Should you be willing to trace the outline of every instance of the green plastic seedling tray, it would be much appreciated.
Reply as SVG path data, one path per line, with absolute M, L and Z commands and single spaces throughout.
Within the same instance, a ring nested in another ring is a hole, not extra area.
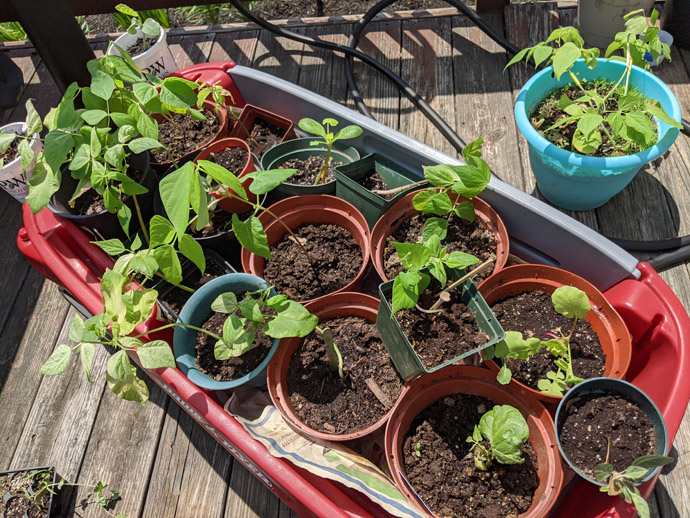
M 414 185 L 400 192 L 390 199 L 386 199 L 370 191 L 358 183 L 367 173 L 373 169 L 381 176 L 388 189 L 398 188 L 421 180 L 420 175 L 403 168 L 379 154 L 369 154 L 363 158 L 349 164 L 340 165 L 335 168 L 336 184 L 336 196 L 350 202 L 362 212 L 371 229 L 382 215 L 395 203 L 412 190 L 422 188 L 422 185 Z
M 462 301 L 475 317 L 481 330 L 489 336 L 487 343 L 432 368 L 426 368 L 402 330 L 396 318 L 391 318 L 391 307 L 388 301 L 392 292 L 393 280 L 379 285 L 380 301 L 376 324 L 382 340 L 390 355 L 396 368 L 405 381 L 410 381 L 423 374 L 433 372 L 477 353 L 505 339 L 505 333 L 484 299 L 478 291 L 472 280 L 468 280 L 463 284 L 460 292 Z M 460 272 L 449 272 L 449 278 L 459 278 Z

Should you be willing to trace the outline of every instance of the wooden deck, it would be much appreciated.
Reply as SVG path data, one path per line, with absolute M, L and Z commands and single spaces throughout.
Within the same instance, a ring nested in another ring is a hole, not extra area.
M 132 517 L 287 517 L 295 514 L 269 492 L 152 382 L 150 402 L 144 407 L 118 399 L 105 386 L 106 351 L 98 351 L 91 384 L 86 382 L 76 363 L 61 377 L 42 377 L 37 371 L 56 345 L 65 341 L 74 310 L 61 298 L 54 283 L 47 282 L 28 265 L 14 244 L 21 220 L 20 206 L 2 191 L 0 195 L 0 239 L 7 244 L 0 251 L 0 301 L 0 469 L 53 464 L 61 475 L 72 482 L 88 483 L 104 480 L 123 494 L 116 511 Z M 443 10 L 444 16 L 394 16 L 372 23 L 360 47 L 401 75 L 468 141 L 481 135 L 486 139 L 485 157 L 498 177 L 527 192 L 535 190 L 524 142 L 518 133 L 513 115 L 514 97 L 531 72 L 518 66 L 503 74 L 507 56 L 493 41 L 452 10 Z M 281 77 L 350 106 L 341 57 L 269 34 L 248 24 L 203 30 L 173 30 L 168 37 L 179 65 L 231 60 Z M 572 214 L 578 219 L 607 235 L 631 239 L 659 239 L 690 233 L 690 206 L 687 202 L 690 183 L 690 138 L 681 135 L 669 154 L 643 170 L 623 193 L 597 211 Z M 355 66 L 361 91 L 379 121 L 451 155 L 453 149 L 421 114 L 387 81 L 361 64 Z M 534 44 L 559 24 L 571 24 L 575 9 L 559 8 L 554 2 L 509 5 L 504 13 L 488 16 L 492 25 L 519 46 Z M 690 518 L 690 455 L 690 420 L 686 418 L 675 440 L 673 455 L 680 459 L 665 469 L 650 503 L 655 517 Z M 33 98 L 42 115 L 60 99 L 46 68 L 29 45 L 0 45 L 22 68 L 26 84 L 22 99 Z M 690 52 L 673 49 L 673 62 L 662 64 L 657 73 L 675 92 L 687 117 L 690 112 Z M 354 17 L 313 24 L 293 23 L 295 30 L 343 44 L 352 30 Z M 103 517 L 96 505 L 88 503 L 86 490 L 68 493 L 57 516 Z M 660 274 L 690 310 L 690 274 L 687 262 Z M 23 120 L 24 108 L 1 114 L 0 121 Z M 107 39 L 93 39 L 95 49 L 104 50 Z

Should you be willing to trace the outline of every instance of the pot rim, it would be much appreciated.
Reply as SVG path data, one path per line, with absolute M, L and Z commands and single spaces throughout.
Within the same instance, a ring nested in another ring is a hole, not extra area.
M 115 46 L 116 44 L 126 51 L 134 45 L 138 39 L 142 39 L 143 35 L 141 29 L 137 29 L 137 33 L 133 35 L 127 32 L 125 32 L 119 36 L 113 41 L 113 45 L 108 50 L 108 55 L 114 55 L 119 56 L 121 55 L 119 51 Z M 161 25 L 159 36 L 154 44 L 144 52 L 131 56 L 131 58 L 140 60 L 145 59 L 157 52 L 161 43 L 165 43 L 167 39 L 165 30 Z M 129 39 L 128 36 L 135 36 L 136 38 L 131 44 L 126 46 L 122 44 L 124 40 Z
M 0 132 L 11 133 L 18 135 L 26 136 L 26 122 L 22 121 L 13 122 L 0 126 Z M 37 154 L 39 145 L 41 144 L 40 138 L 40 134 L 35 133 L 31 136 L 30 145 L 31 149 Z M 1 170 L 4 170 L 13 167 L 21 162 L 21 156 L 18 155 L 15 159 L 4 164 Z

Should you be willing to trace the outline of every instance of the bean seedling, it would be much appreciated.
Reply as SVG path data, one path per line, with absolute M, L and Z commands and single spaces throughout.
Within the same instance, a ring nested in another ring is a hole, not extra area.
M 516 408 L 508 405 L 495 405 L 493 409 L 483 414 L 478 425 L 476 425 L 471 436 L 467 437 L 466 441 L 472 444 L 471 451 L 474 457 L 475 466 L 482 471 L 488 471 L 494 460 L 502 464 L 519 464 L 524 462 L 522 455 L 522 445 L 529 437 L 529 430 L 526 420 Z M 488 441 L 489 445 L 485 446 L 484 441 Z

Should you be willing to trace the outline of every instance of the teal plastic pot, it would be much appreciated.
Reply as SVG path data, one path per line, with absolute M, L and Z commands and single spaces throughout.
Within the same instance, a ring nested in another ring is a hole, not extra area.
M 670 148 L 679 133 L 678 129 L 656 120 L 659 138 L 655 145 L 639 153 L 618 157 L 590 157 L 559 148 L 541 136 L 529 121 L 529 117 L 544 98 L 556 89 L 567 85 L 572 82 L 567 74 L 563 74 L 558 82 L 552 75 L 554 67 L 547 67 L 529 80 L 520 91 L 515 106 L 515 117 L 520 130 L 528 142 L 530 163 L 540 191 L 547 200 L 560 207 L 572 210 L 590 210 L 601 206 L 627 186 L 641 167 L 660 156 Z M 666 112 L 675 120 L 681 122 L 680 106 L 672 92 L 660 79 L 638 67 L 633 66 L 630 84 L 647 97 L 658 100 Z M 596 68 L 590 71 L 581 59 L 573 66 L 573 71 L 580 80 L 606 79 L 616 82 L 625 70 L 625 63 L 600 59 Z
M 268 354 L 257 368 L 248 374 L 235 380 L 227 381 L 216 381 L 200 371 L 196 364 L 195 348 L 197 331 L 192 329 L 176 325 L 174 329 L 173 347 L 176 360 L 179 369 L 190 381 L 199 387 L 214 390 L 229 390 L 243 385 L 254 386 L 261 386 L 266 384 L 266 372 L 269 361 L 275 353 L 278 346 L 279 340 L 275 340 Z M 242 273 L 233 273 L 221 276 L 209 282 L 200 288 L 194 293 L 183 307 L 179 315 L 178 322 L 182 322 L 197 326 L 201 325 L 211 312 L 211 304 L 221 293 L 232 292 L 241 296 L 248 291 L 255 291 L 259 289 L 265 289 L 268 285 L 264 280 L 253 275 Z
M 588 477 L 572 464 L 564 452 L 561 443 L 561 428 L 565 419 L 565 412 L 572 404 L 584 397 L 613 395 L 618 396 L 638 406 L 644 413 L 654 428 L 655 442 L 654 455 L 667 455 L 669 447 L 669 438 L 667 428 L 661 412 L 649 396 L 636 386 L 626 381 L 613 378 L 598 377 L 589 379 L 576 385 L 568 391 L 561 401 L 556 411 L 555 422 L 557 440 L 560 454 L 572 470 L 587 481 L 603 487 L 607 484 Z M 645 477 L 634 485 L 639 485 L 649 481 L 663 468 L 660 466 L 649 470 Z
M 320 142 L 318 137 L 311 137 L 290 140 L 277 145 L 266 152 L 261 159 L 262 170 L 276 169 L 285 162 L 292 159 L 305 159 L 310 156 L 319 155 L 325 156 L 327 152 L 327 146 Z M 322 184 L 312 185 L 299 185 L 286 182 L 276 188 L 272 193 L 277 199 L 283 199 L 292 196 L 304 195 L 327 194 L 335 195 L 336 185 L 335 179 Z M 358 160 L 360 156 L 357 150 L 340 142 L 335 142 L 332 147 L 331 156 L 333 161 L 348 164 Z M 319 140 L 319 145 L 312 146 L 309 144 Z

